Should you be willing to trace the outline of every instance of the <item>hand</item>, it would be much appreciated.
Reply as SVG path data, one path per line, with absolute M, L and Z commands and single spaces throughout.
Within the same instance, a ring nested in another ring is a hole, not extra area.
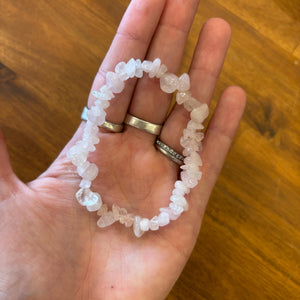
M 80 181 L 75 168 L 66 156 L 66 152 L 81 136 L 84 124 L 81 124 L 74 136 L 48 170 L 34 181 L 27 184 L 20 182 L 11 169 L 5 144 L 2 135 L 0 145 L 0 207 L 1 211 L 0 230 L 0 299 L 163 299 L 169 292 L 182 270 L 192 250 L 198 234 L 206 205 L 220 171 L 243 112 L 246 96 L 239 87 L 229 87 L 222 95 L 208 126 L 201 156 L 203 160 L 203 176 L 197 187 L 189 195 L 190 209 L 177 220 L 156 232 L 149 232 L 137 240 L 132 231 L 117 223 L 105 229 L 99 229 L 96 225 L 98 215 L 91 213 L 77 203 L 75 196 Z M 107 205 L 115 203 L 136 214 L 150 217 L 158 212 L 158 208 L 167 204 L 175 181 L 178 175 L 178 166 L 155 149 L 154 136 L 132 127 L 126 127 L 123 133 L 113 134 L 101 129 L 101 141 L 91 158 L 99 167 L 100 172 L 93 184 L 93 190 L 99 192 Z M 121 61 L 128 61 L 131 57 L 152 60 L 158 56 L 171 72 L 176 73 L 179 68 L 188 32 L 198 5 L 197 0 L 177 1 L 148 0 L 144 1 L 133 0 L 127 9 L 114 40 L 96 76 L 92 91 L 104 84 L 105 74 Z M 189 116 L 181 106 L 176 106 L 166 120 L 166 116 L 171 100 L 170 96 L 161 92 L 157 80 L 145 78 L 138 80 L 129 80 L 123 93 L 116 97 L 107 111 L 107 120 L 121 124 L 127 112 L 153 123 L 165 123 L 160 139 L 177 151 L 182 152 L 179 140 Z M 230 27 L 224 20 L 210 19 L 202 29 L 189 71 L 193 96 L 202 102 L 209 103 L 223 62 L 230 38 Z M 93 97 L 89 97 L 89 107 L 93 102 Z

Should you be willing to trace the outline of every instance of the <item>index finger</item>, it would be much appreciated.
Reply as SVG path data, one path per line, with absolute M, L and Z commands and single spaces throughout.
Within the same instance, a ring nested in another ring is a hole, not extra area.
M 164 0 L 132 0 L 123 17 L 112 43 L 95 77 L 91 90 L 98 90 L 105 82 L 105 75 L 107 71 L 114 70 L 116 63 L 123 61 L 127 61 L 131 58 L 140 58 L 142 61 L 146 54 L 159 21 L 164 8 L 165 2 Z M 134 88 L 136 80 L 130 80 L 120 96 L 116 96 L 107 110 L 107 118 L 110 122 L 117 123 L 122 123 L 124 119 Z M 95 99 L 90 92 L 88 103 L 89 107 L 92 105 Z

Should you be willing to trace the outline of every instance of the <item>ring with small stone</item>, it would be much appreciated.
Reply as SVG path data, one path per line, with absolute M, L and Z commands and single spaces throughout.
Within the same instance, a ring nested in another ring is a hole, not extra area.
M 118 124 L 107 121 L 103 121 L 105 122 L 99 126 L 105 129 L 109 130 L 115 133 L 123 132 L 124 124 Z M 88 120 L 87 113 L 88 109 L 89 108 L 85 107 L 84 108 L 81 115 L 81 120 L 86 121 Z
M 174 162 L 178 164 L 179 165 L 183 165 L 184 161 L 184 156 L 183 156 L 167 145 L 161 141 L 159 140 L 161 139 L 157 138 L 155 144 L 156 148 L 162 153 L 172 160 Z
M 159 135 L 161 131 L 162 127 L 162 125 L 151 123 L 149 122 L 136 117 L 128 113 L 124 121 L 125 124 L 132 126 L 138 129 L 140 129 L 154 135 Z

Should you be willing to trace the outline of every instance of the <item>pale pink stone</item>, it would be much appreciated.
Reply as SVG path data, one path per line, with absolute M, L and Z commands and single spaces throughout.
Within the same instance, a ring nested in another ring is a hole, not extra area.
M 160 86 L 162 90 L 163 91 L 167 93 L 172 93 L 177 90 L 178 84 L 178 78 L 175 74 L 169 73 L 165 73 L 160 79 Z
M 79 174 L 79 171 L 78 173 L 82 178 L 87 180 L 92 181 L 97 177 L 98 173 L 98 169 L 97 165 L 96 165 L 92 163 L 93 164 L 89 164 L 89 166 L 81 173 L 83 174 Z
M 136 68 L 136 61 L 132 58 L 127 62 L 126 67 L 126 71 L 130 78 L 133 78 L 135 76 Z
M 120 223 L 125 225 L 125 227 L 131 227 L 133 225 L 134 221 L 134 215 L 131 213 L 130 213 L 125 216 L 121 218 L 120 219 Z M 121 221 L 122 219 L 122 223 Z
M 159 71 L 161 63 L 161 60 L 158 58 L 156 58 L 153 62 L 151 70 L 149 73 L 149 78 L 152 78 L 156 76 L 156 75 Z
M 170 198 L 171 202 L 173 202 L 177 205 L 183 207 L 184 210 L 188 210 L 188 204 L 185 198 L 186 197 L 181 196 L 177 196 L 173 195 Z M 183 173 L 182 171 L 181 173 Z
M 108 85 L 104 85 L 100 88 L 100 92 L 104 94 L 105 95 L 104 97 L 100 97 L 101 100 L 105 100 L 108 101 L 112 99 L 113 97 L 114 99 L 114 95 L 111 89 Z
M 194 109 L 193 110 L 191 113 L 191 120 L 197 123 L 201 123 L 208 117 L 209 113 L 209 109 L 207 104 L 202 104 L 201 106 Z
M 175 220 L 179 218 L 178 217 L 181 215 L 179 214 L 174 214 L 173 210 L 169 207 L 162 207 L 164 208 L 160 208 L 160 212 L 165 212 L 169 215 L 169 219 L 171 220 Z
M 159 229 L 159 227 L 158 216 L 154 216 L 150 221 L 149 227 L 150 225 L 150 230 L 155 231 Z
M 67 156 L 76 167 L 77 165 L 77 167 L 82 165 L 86 162 L 88 154 L 88 152 L 78 145 L 74 145 L 72 148 L 71 147 L 67 153 Z
M 156 75 L 157 78 L 161 78 L 167 71 L 167 67 L 163 64 L 162 63 Z
M 146 60 L 145 59 L 142 63 L 142 68 L 144 72 L 149 73 L 152 69 L 153 62 Z
M 185 186 L 182 181 L 178 180 L 177 180 L 174 185 L 175 188 L 178 189 L 183 190 L 184 195 L 185 194 L 188 194 L 190 191 L 190 189 Z
M 140 229 L 145 232 L 146 231 L 148 231 L 150 227 L 150 223 L 149 219 L 145 218 L 142 218 L 140 221 Z
M 184 210 L 181 206 L 179 206 L 172 202 L 172 203 L 169 204 L 169 206 L 172 210 L 174 214 L 175 215 L 176 215 L 180 216 L 181 214 Z
M 97 222 L 97 224 L 100 228 L 104 228 L 109 226 L 113 224 L 115 221 L 113 214 L 111 211 L 110 211 L 105 214 L 101 216 Z
M 192 97 L 191 97 L 186 101 L 184 103 L 184 108 L 188 111 L 190 112 L 196 108 L 201 106 L 201 103 L 194 98 Z
M 169 214 L 165 212 L 161 212 L 158 217 L 158 222 L 160 227 L 167 226 L 165 225 L 169 224 L 170 220 Z
M 201 130 L 205 127 L 203 125 L 195 122 L 191 120 L 190 120 L 187 125 L 188 130 L 189 129 L 197 130 Z
M 110 105 L 109 101 L 105 100 L 97 100 L 95 101 L 95 105 L 96 105 L 104 110 L 110 106 Z
M 143 73 L 142 64 L 140 59 L 138 59 L 136 60 L 136 64 L 135 69 L 136 67 L 135 75 L 137 78 L 141 78 L 143 77 Z
M 76 194 L 76 198 L 81 205 L 84 206 L 93 205 L 95 204 L 101 199 L 99 194 L 97 193 L 92 192 L 91 190 L 87 188 L 87 189 L 82 188 L 78 190 Z
M 189 188 L 193 188 L 198 184 L 198 180 L 202 179 L 201 178 L 201 174 L 202 174 L 200 171 L 196 173 L 197 172 L 190 172 L 186 170 L 180 173 L 182 181 L 183 181 L 184 185 L 188 187 Z
M 108 87 L 110 88 L 113 93 L 121 93 L 123 90 L 125 85 L 124 83 L 116 73 L 112 72 L 107 72 L 106 75 L 106 82 Z
M 133 229 L 135 235 L 137 235 L 135 236 L 139 238 L 140 237 L 144 234 L 144 231 L 141 230 L 140 225 L 141 217 L 139 216 L 135 216 L 134 220 Z
M 186 73 L 182 74 L 179 78 L 178 89 L 178 91 L 183 92 L 185 92 L 189 90 L 190 88 L 190 78 L 188 74 Z
M 177 104 L 181 105 L 182 104 L 187 101 L 191 98 L 191 92 L 189 91 L 185 92 L 177 92 L 176 96 L 176 100 Z
M 115 220 L 118 221 L 120 217 L 119 213 L 120 209 L 120 207 L 118 205 L 114 204 L 112 206 L 112 212 Z
M 82 188 L 90 188 L 91 184 L 91 181 L 84 179 L 82 179 L 79 186 Z
M 190 156 L 185 157 L 184 162 L 186 164 L 191 164 L 191 163 L 195 164 L 199 166 L 202 166 L 202 160 L 200 156 L 197 152 L 192 152 Z
M 86 206 L 88 211 L 93 212 L 93 211 L 97 211 L 101 208 L 102 204 L 102 200 L 100 195 L 98 193 L 94 193 L 94 196 L 98 197 L 98 199 L 96 203 L 91 205 L 88 205 Z

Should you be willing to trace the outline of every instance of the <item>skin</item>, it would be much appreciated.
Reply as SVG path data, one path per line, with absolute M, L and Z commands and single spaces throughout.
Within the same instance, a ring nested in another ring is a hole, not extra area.
M 203 176 L 198 185 L 188 196 L 190 210 L 182 215 L 178 220 L 155 232 L 147 233 L 138 240 L 130 229 L 116 223 L 104 230 L 96 227 L 98 217 L 78 204 L 74 197 L 80 181 L 75 168 L 66 157 L 66 152 L 81 136 L 84 124 L 80 125 L 73 137 L 47 171 L 32 182 L 25 184 L 18 179 L 12 170 L 3 136 L 0 134 L 0 299 L 163 299 L 169 292 L 182 271 L 197 239 L 206 205 L 242 116 L 246 100 L 245 92 L 240 87 L 228 87 L 222 95 L 208 125 L 201 155 L 203 162 Z M 116 203 L 130 212 L 148 217 L 157 214 L 158 208 L 167 205 L 171 191 L 179 173 L 179 167 L 153 147 L 155 136 L 131 127 L 126 127 L 123 133 L 115 134 L 101 129 L 100 142 L 90 159 L 99 166 L 99 174 L 93 183 L 93 190 L 100 193 L 106 204 Z M 171 72 L 178 72 L 188 32 L 198 5 L 196 0 L 177 1 L 147 0 L 133 0 L 129 5 L 110 48 L 96 76 L 91 91 L 104 84 L 105 72 L 112 69 L 120 61 L 127 61 L 132 57 L 152 60 L 158 56 Z M 107 120 L 121 124 L 127 112 L 153 123 L 164 123 L 160 139 L 177 151 L 182 151 L 179 141 L 182 131 L 190 117 L 182 107 L 176 105 L 170 115 L 165 118 L 172 98 L 160 91 L 158 80 L 149 79 L 145 76 L 142 80 L 129 80 L 123 93 L 114 99 L 107 111 Z M 214 18 L 207 21 L 201 30 L 189 71 L 193 96 L 202 102 L 209 104 L 229 43 L 231 34 L 229 25 L 223 20 Z M 89 96 L 88 105 L 92 106 L 93 98 Z

